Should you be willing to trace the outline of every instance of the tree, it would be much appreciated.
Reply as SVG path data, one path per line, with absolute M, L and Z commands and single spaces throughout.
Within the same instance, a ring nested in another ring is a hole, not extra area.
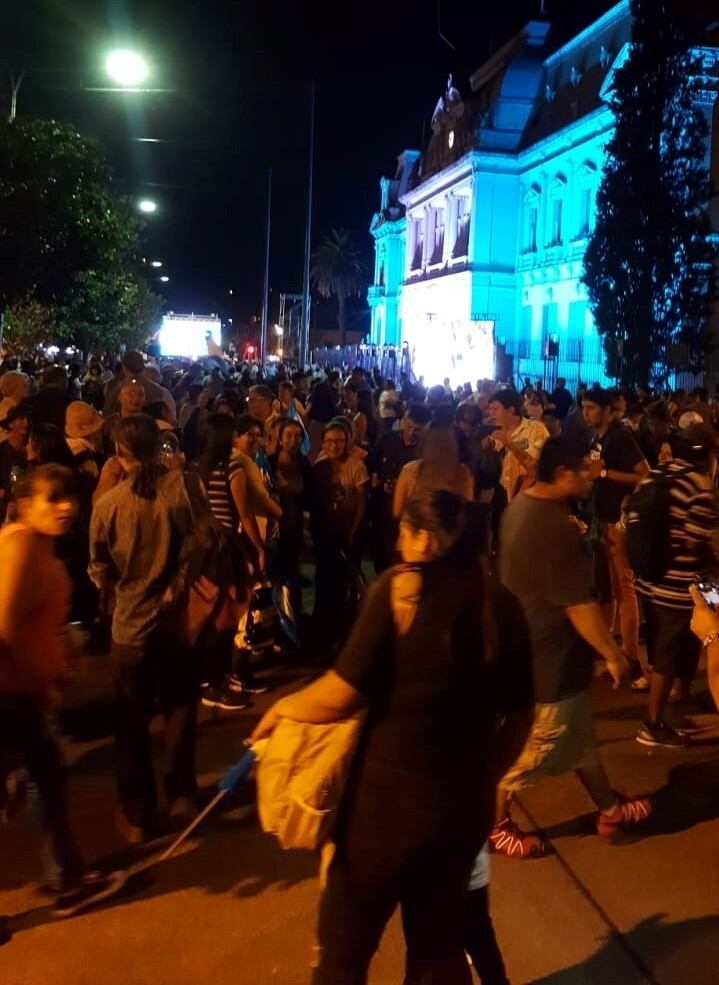
M 365 291 L 367 280 L 366 270 L 359 250 L 352 241 L 350 232 L 345 229 L 332 227 L 312 256 L 311 279 L 314 287 L 323 298 L 336 297 L 338 305 L 338 323 L 342 345 L 346 345 L 347 315 L 347 299 L 352 296 L 359 296 Z
M 35 300 L 28 299 L 17 302 L 5 311 L 3 341 L 8 342 L 17 355 L 31 355 L 43 342 L 56 341 L 57 333 L 54 309 Z
M 57 324 L 60 334 L 71 339 L 85 353 L 117 349 L 121 343 L 129 348 L 143 348 L 162 312 L 162 300 L 152 292 L 145 281 L 131 269 L 115 271 L 84 271 L 78 276 L 76 289 L 71 300 L 57 311 Z
M 617 125 L 607 146 L 604 175 L 598 192 L 596 225 L 586 252 L 583 277 L 598 330 L 603 337 L 607 356 L 620 362 L 625 382 L 638 385 L 665 380 L 670 357 L 680 351 L 684 369 L 698 371 L 708 348 L 706 315 L 714 293 L 714 251 L 708 240 L 709 178 L 705 161 L 708 129 L 704 115 L 694 101 L 697 69 L 674 0 L 632 0 L 633 32 L 629 58 L 615 73 L 610 101 Z
M 44 120 L 16 121 L 12 124 L 0 123 L 0 312 L 34 302 L 56 311 L 56 330 L 81 344 L 91 338 L 97 347 L 112 347 L 131 333 L 145 332 L 147 312 L 158 310 L 159 302 L 141 278 L 137 266 L 141 226 L 127 204 L 112 189 L 112 177 L 100 145 L 77 134 L 72 126 Z

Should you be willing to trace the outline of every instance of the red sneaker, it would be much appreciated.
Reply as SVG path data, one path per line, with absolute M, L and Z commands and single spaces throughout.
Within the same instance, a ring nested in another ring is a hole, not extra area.
M 653 812 L 651 801 L 647 798 L 634 798 L 619 802 L 612 814 L 599 813 L 597 821 L 597 833 L 603 837 L 609 837 L 616 833 L 621 827 L 629 827 L 644 823 L 650 818 Z
M 538 834 L 521 832 L 509 815 L 493 827 L 489 837 L 490 846 L 494 852 L 510 857 L 529 859 L 540 857 L 545 853 L 544 845 Z

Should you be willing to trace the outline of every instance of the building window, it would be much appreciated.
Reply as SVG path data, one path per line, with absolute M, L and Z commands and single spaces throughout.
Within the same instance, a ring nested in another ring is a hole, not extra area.
M 462 195 L 457 197 L 457 232 L 452 254 L 453 258 L 467 257 L 469 245 L 470 219 L 470 201 L 469 196 Z
M 384 257 L 382 257 L 380 261 L 378 277 L 378 286 L 383 287 L 385 284 L 385 270 Z
M 581 188 L 579 206 L 579 222 L 578 235 L 581 237 L 587 237 L 591 230 L 592 189 L 588 187 Z
M 586 301 L 582 300 L 570 301 L 568 313 L 568 333 L 571 338 L 576 339 L 581 339 L 585 333 L 585 325 L 587 306 Z
M 551 224 L 551 236 L 550 245 L 555 246 L 561 244 L 562 240 L 563 208 L 563 198 L 557 197 L 552 200 Z
M 411 270 L 418 270 L 422 269 L 424 248 L 424 219 L 413 220 L 414 244 L 414 248 L 411 266 Z
M 525 252 L 531 252 L 533 253 L 537 251 L 537 242 L 538 222 L 539 210 L 537 205 L 530 205 L 527 214 L 527 218 Z
M 431 253 L 430 264 L 437 264 L 442 262 L 444 250 L 445 226 L 445 213 L 444 209 L 439 208 L 432 210 L 432 226 L 433 240 L 431 244 Z
M 548 341 L 557 334 L 557 319 L 558 307 L 556 302 L 548 302 L 543 305 L 542 310 L 542 329 L 541 356 L 546 357 Z

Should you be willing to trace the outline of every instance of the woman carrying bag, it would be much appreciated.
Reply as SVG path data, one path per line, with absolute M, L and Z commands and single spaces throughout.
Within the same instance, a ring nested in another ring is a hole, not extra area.
M 473 862 L 491 827 L 496 780 L 525 740 L 532 714 L 530 657 L 525 625 L 512 596 L 485 582 L 472 532 L 471 509 L 458 495 L 437 489 L 408 501 L 401 525 L 400 546 L 404 564 L 384 572 L 370 587 L 363 609 L 333 670 L 300 692 L 281 699 L 262 719 L 252 737 L 254 741 L 270 736 L 281 719 L 320 724 L 341 721 L 366 708 L 367 715 L 335 831 L 336 853 L 329 869 L 319 917 L 319 954 L 313 985 L 364 985 L 370 961 L 393 910 L 400 904 L 407 946 L 407 985 L 470 985 L 471 975 L 464 952 L 466 899 Z

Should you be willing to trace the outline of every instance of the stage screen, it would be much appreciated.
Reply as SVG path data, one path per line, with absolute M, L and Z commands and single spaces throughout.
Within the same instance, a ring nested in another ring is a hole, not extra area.
M 442 323 L 437 320 L 418 321 L 418 330 L 414 331 L 409 341 L 413 359 L 413 372 L 417 378 L 423 375 L 425 386 L 439 385 L 447 376 L 453 389 L 469 381 L 474 386 L 478 379 L 495 379 L 495 358 L 494 321 L 455 321 Z
M 167 357 L 182 356 L 198 360 L 205 358 L 212 353 L 215 346 L 221 347 L 221 323 L 218 318 L 165 315 L 159 335 L 160 354 Z M 211 341 L 211 348 L 208 350 L 208 334 Z

